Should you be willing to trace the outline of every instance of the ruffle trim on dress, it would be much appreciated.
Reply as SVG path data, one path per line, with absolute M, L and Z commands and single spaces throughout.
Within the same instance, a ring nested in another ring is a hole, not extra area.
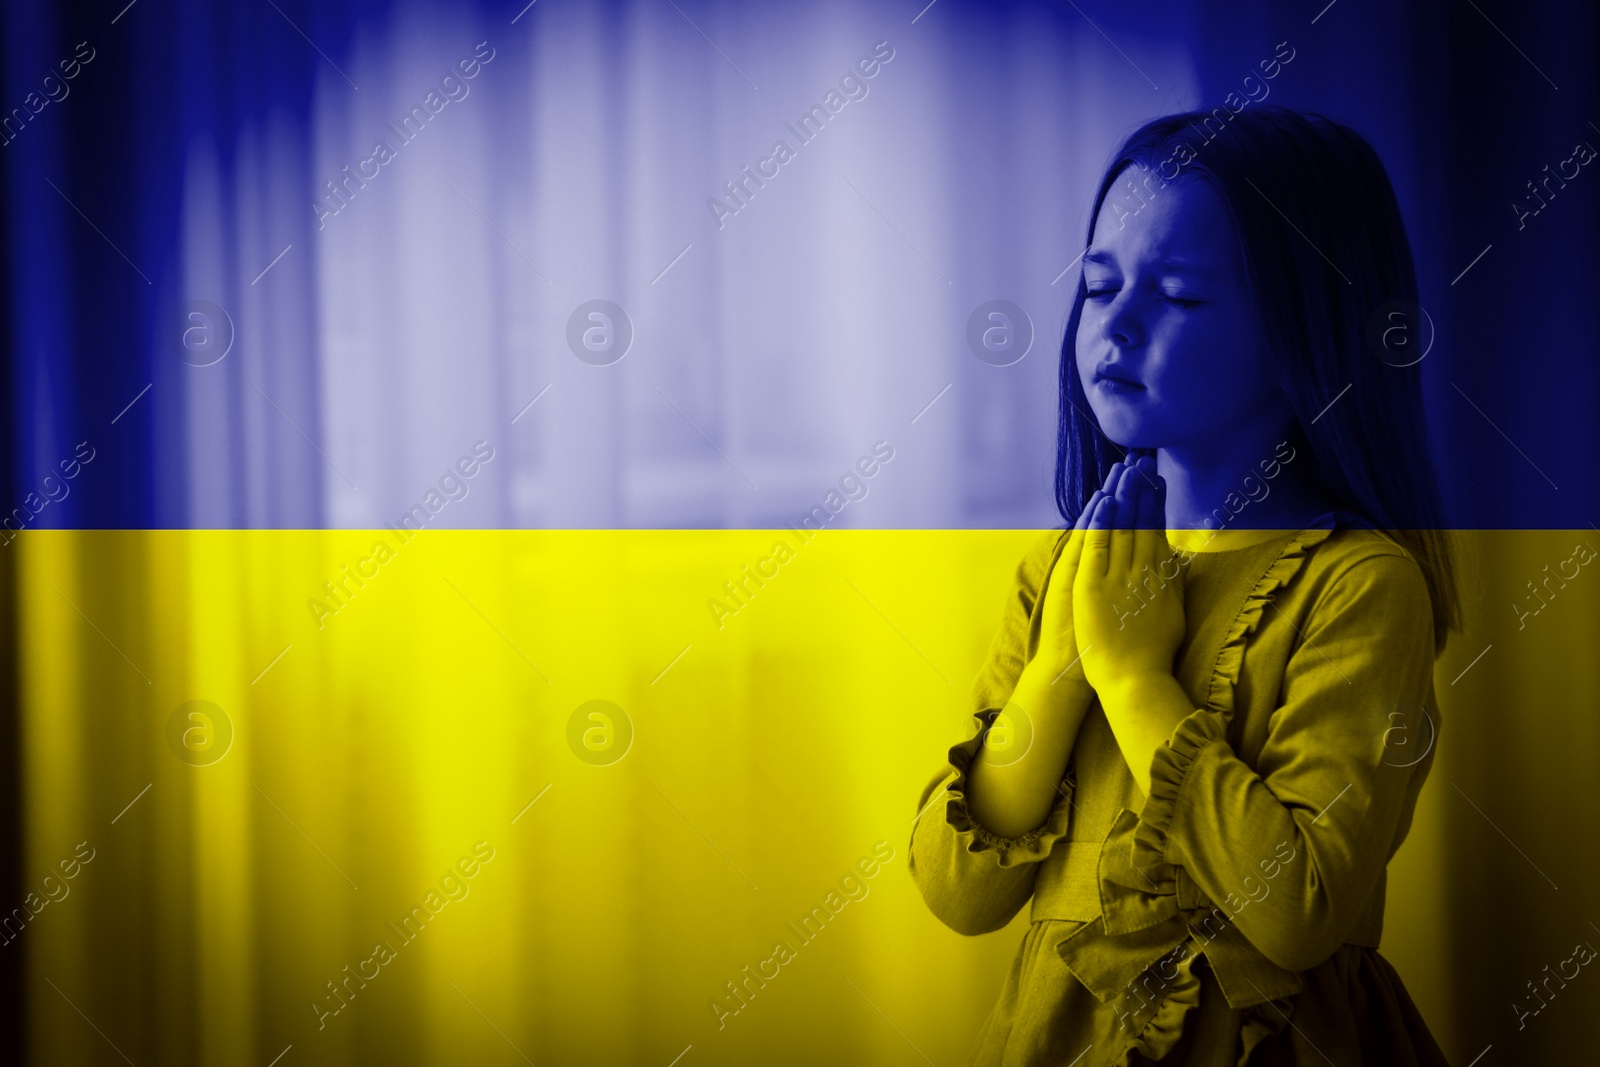
M 1044 824 L 1017 837 L 1002 837 L 973 820 L 967 806 L 967 779 L 971 764 L 983 746 L 986 730 L 981 730 L 973 737 L 950 747 L 948 754 L 949 764 L 957 776 L 947 787 L 946 819 L 971 854 L 992 849 L 997 855 L 998 865 L 1003 868 L 1041 861 L 1049 855 L 1056 841 L 1065 838 L 1069 829 L 1071 801 L 1077 787 L 1075 765 L 1069 758 L 1062 780 L 1057 785 L 1057 797 Z
M 1251 590 L 1224 639 L 1211 673 L 1207 702 L 1208 709 L 1230 721 L 1234 710 L 1234 699 L 1248 637 L 1255 632 L 1266 609 L 1278 590 L 1287 585 L 1303 565 L 1310 550 L 1328 538 L 1339 523 L 1342 512 L 1330 511 L 1317 517 L 1293 538 Z
M 1199 1006 L 1203 980 L 1192 971 L 1201 952 L 1193 938 L 1187 938 L 1152 963 L 1138 971 L 1128 983 L 1112 995 L 1101 997 L 1116 1018 L 1121 1044 L 1113 1051 L 1115 1067 L 1131 1067 L 1135 1052 L 1146 1060 L 1161 1060 L 1171 1053 L 1183 1037 L 1186 1016 Z M 1282 1031 L 1288 1024 L 1295 1008 L 1291 996 L 1282 996 L 1245 1006 L 1240 1011 L 1241 1052 L 1235 1067 L 1243 1067 L 1258 1044 Z M 1181 950 L 1182 958 L 1174 961 L 1169 974 L 1163 966 Z
M 1197 957 L 1192 951 L 1177 966 L 1174 979 L 1163 981 L 1164 995 L 1154 1002 L 1154 1011 L 1145 1001 L 1142 994 L 1124 993 L 1112 1007 L 1121 1023 L 1131 1020 L 1132 1025 L 1126 1026 L 1124 1041 L 1116 1061 L 1117 1067 L 1130 1067 L 1132 1055 L 1136 1052 L 1150 1060 L 1162 1060 L 1182 1037 L 1184 1017 L 1199 1006 L 1202 980 L 1191 972 Z M 1131 1010 L 1125 1002 L 1140 1001 L 1138 1011 Z
M 1167 832 L 1174 814 L 1182 780 L 1191 765 L 1203 749 L 1216 742 L 1226 742 L 1228 720 L 1211 709 L 1197 709 L 1180 721 L 1168 743 L 1156 748 L 1150 769 L 1150 790 L 1133 831 L 1130 861 L 1133 866 L 1152 875 L 1166 867 L 1168 877 L 1172 876 L 1165 857 Z
M 1263 1041 L 1281 1032 L 1290 1022 L 1290 1017 L 1294 1010 L 1294 1003 L 1291 997 L 1283 997 L 1250 1006 L 1243 1010 L 1241 1035 L 1242 1041 L 1241 1055 L 1236 1062 L 1236 1067 L 1246 1067 L 1255 1048 Z

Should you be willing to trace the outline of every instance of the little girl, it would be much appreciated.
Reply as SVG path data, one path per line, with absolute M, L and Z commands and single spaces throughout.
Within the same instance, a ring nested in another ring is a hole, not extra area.
M 909 850 L 912 873 L 930 910 L 958 933 L 1001 930 L 1031 898 L 1030 925 L 969 1064 L 1444 1065 L 1446 1061 L 1392 966 L 1379 954 L 1388 863 L 1406 836 L 1434 755 L 1438 718 L 1432 664 L 1460 620 L 1454 568 L 1426 443 L 1418 366 L 1400 347 L 1417 305 L 1413 261 L 1391 185 L 1371 146 L 1347 126 L 1267 105 L 1239 113 L 1209 141 L 1199 112 L 1153 120 L 1125 140 L 1101 180 L 1061 354 L 1056 503 L 1072 529 L 1048 531 L 1023 558 L 972 698 L 977 734 L 956 746 L 920 797 Z

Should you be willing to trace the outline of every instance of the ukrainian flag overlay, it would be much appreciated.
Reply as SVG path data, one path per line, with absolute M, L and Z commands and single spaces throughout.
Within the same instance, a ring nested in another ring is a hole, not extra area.
M 1390 170 L 1417 255 L 1422 302 L 1385 328 L 1395 371 L 1419 374 L 1462 573 L 1466 622 L 1434 666 L 1442 729 L 1391 740 L 1434 756 L 1406 844 L 1389 864 L 1382 948 L 1452 1063 L 1578 1059 L 1600 983 L 1586 976 L 1600 938 L 1593 765 L 1600 747 L 1593 344 L 1594 145 L 1595 13 L 1426 5 L 1401 29 L 1375 0 L 1248 13 L 1222 4 L 805 4 L 779 12 L 722 2 L 172 5 L 100 6 L 6 5 L 0 153 L 7 170 L 8 444 L 0 538 L 6 677 L 0 943 L 20 1062 L 170 1064 L 962 1064 L 1030 924 L 965 938 L 931 913 L 907 867 L 918 792 L 973 726 L 971 695 L 1025 555 L 1056 526 L 1057 366 L 1095 183 L 1116 140 L 1155 114 L 1276 104 L 1321 111 L 1363 129 Z M 1220 507 L 1239 529 L 1275 484 L 1250 478 Z

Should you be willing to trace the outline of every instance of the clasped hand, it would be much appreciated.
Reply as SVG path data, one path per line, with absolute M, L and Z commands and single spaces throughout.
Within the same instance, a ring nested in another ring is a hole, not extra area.
M 1165 537 L 1165 486 L 1150 455 L 1113 465 L 1102 488 L 1086 504 L 1053 571 L 1046 593 L 1039 654 L 1049 663 L 1062 663 L 1061 672 L 1105 695 L 1118 684 L 1171 673 L 1175 656 L 1186 632 L 1181 568 Z

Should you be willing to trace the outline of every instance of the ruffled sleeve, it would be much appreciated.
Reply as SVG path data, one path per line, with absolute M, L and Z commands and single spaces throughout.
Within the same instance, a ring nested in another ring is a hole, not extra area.
M 948 759 L 955 776 L 946 778 L 946 819 L 957 834 L 970 834 L 972 839 L 965 843 L 969 852 L 991 850 L 997 853 L 996 862 L 1002 867 L 1042 861 L 1049 854 L 1051 844 L 1065 836 L 1068 830 L 1071 800 L 1076 787 L 1076 775 L 1074 763 L 1069 759 L 1065 773 L 1057 788 L 1057 798 L 1045 823 L 1031 831 L 1016 837 L 1003 837 L 992 832 L 972 819 L 966 803 L 966 785 L 970 764 L 981 749 L 984 736 L 981 732 L 978 736 L 950 747 Z
M 967 809 L 967 770 L 983 744 L 983 733 L 949 748 L 949 763 L 924 787 L 912 832 L 910 858 L 911 873 L 932 913 L 958 933 L 976 935 L 1002 929 L 1031 897 L 1038 864 L 1048 856 L 1056 842 L 1067 836 L 1076 781 L 1074 765 L 1069 761 L 1050 812 L 1042 825 L 1018 837 L 1001 837 L 975 821 Z
M 1133 864 L 1140 869 L 1152 870 L 1167 862 L 1165 854 L 1168 830 L 1173 818 L 1182 783 L 1191 765 L 1208 747 L 1216 744 L 1227 745 L 1227 720 L 1209 709 L 1198 709 L 1179 722 L 1167 744 L 1156 750 L 1150 769 L 1150 789 L 1133 835 Z
M 974 935 L 1002 929 L 1031 897 L 1037 866 L 1068 833 L 1076 780 L 1074 764 L 1069 760 L 1044 824 L 1018 837 L 1002 837 L 975 821 L 967 807 L 968 775 L 995 718 L 1004 707 L 1035 645 L 1034 610 L 1043 583 L 1057 556 L 1066 531 L 1052 530 L 1038 540 L 1018 565 L 1000 625 L 971 692 L 975 733 L 948 748 L 947 759 L 920 793 L 908 854 L 911 873 L 932 913 L 958 933 Z

